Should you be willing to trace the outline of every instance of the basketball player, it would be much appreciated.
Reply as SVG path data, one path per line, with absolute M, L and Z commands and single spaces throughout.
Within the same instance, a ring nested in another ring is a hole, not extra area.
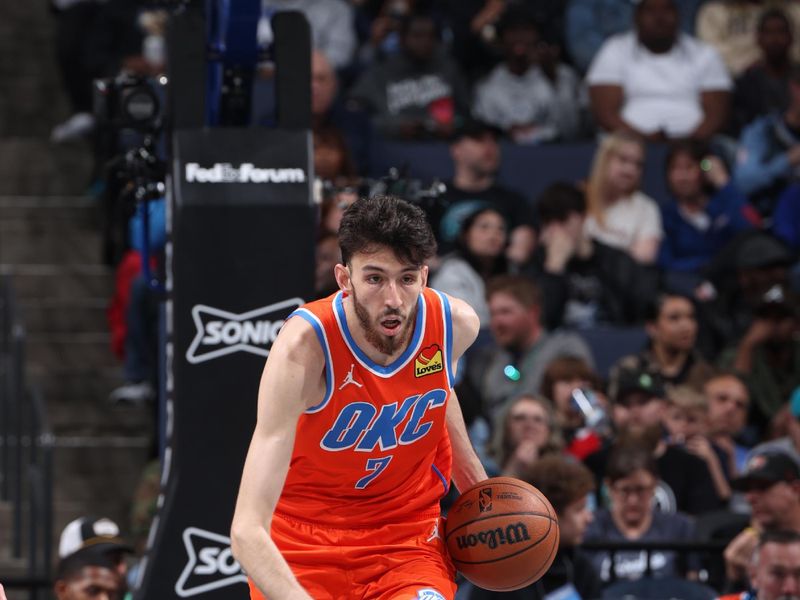
M 438 504 L 452 480 L 463 491 L 487 477 L 468 440 L 458 402 L 452 390 L 457 360 L 478 334 L 479 320 L 467 304 L 426 287 L 428 268 L 425 263 L 435 254 L 435 241 L 421 209 L 391 196 L 357 200 L 344 214 L 339 233 L 343 261 L 334 268 L 340 292 L 297 310 L 286 322 L 272 348 L 261 379 L 257 423 L 244 468 L 232 529 L 232 550 L 251 579 L 251 598 L 274 600 L 314 599 L 451 600 L 455 595 L 454 571 L 444 544 Z

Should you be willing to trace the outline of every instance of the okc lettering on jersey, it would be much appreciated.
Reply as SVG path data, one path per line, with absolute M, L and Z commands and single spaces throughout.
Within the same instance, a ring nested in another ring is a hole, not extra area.
M 414 443 L 425 436 L 433 426 L 430 421 L 422 421 L 428 410 L 444 407 L 448 393 L 442 389 L 434 389 L 423 394 L 409 397 L 398 404 L 397 402 L 381 407 L 380 411 L 372 404 L 365 402 L 354 402 L 344 406 L 335 420 L 333 425 L 326 433 L 319 444 L 322 448 L 331 451 L 342 451 L 356 446 L 355 450 L 361 452 L 371 452 L 378 446 L 383 451 Z M 398 429 L 410 412 L 410 416 L 398 438 Z

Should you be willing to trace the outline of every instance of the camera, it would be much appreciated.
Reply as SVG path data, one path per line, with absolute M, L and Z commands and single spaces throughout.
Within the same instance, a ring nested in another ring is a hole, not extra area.
M 167 78 L 163 76 L 153 79 L 124 73 L 116 77 L 94 80 L 94 113 L 99 123 L 108 125 L 116 129 L 130 129 L 145 133 L 158 131 L 161 127 L 163 119 L 163 108 L 164 88 L 167 83 Z

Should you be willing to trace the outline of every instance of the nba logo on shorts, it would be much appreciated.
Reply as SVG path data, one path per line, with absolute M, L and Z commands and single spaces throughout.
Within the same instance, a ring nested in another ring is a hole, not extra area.
M 479 513 L 487 512 L 492 510 L 492 488 L 485 488 L 480 491 L 479 500 Z
M 444 596 L 436 590 L 429 588 L 419 590 L 417 594 L 417 600 L 446 600 Z

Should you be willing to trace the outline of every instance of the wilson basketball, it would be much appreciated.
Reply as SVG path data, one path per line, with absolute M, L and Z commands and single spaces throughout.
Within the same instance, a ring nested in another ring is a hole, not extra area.
M 552 564 L 559 546 L 559 528 L 556 514 L 547 498 L 532 485 L 517 479 L 506 477 L 497 477 L 486 480 L 462 493 L 448 512 L 445 530 L 445 540 L 454 565 L 472 583 L 484 589 L 495 591 L 510 591 L 530 585 L 541 577 Z

